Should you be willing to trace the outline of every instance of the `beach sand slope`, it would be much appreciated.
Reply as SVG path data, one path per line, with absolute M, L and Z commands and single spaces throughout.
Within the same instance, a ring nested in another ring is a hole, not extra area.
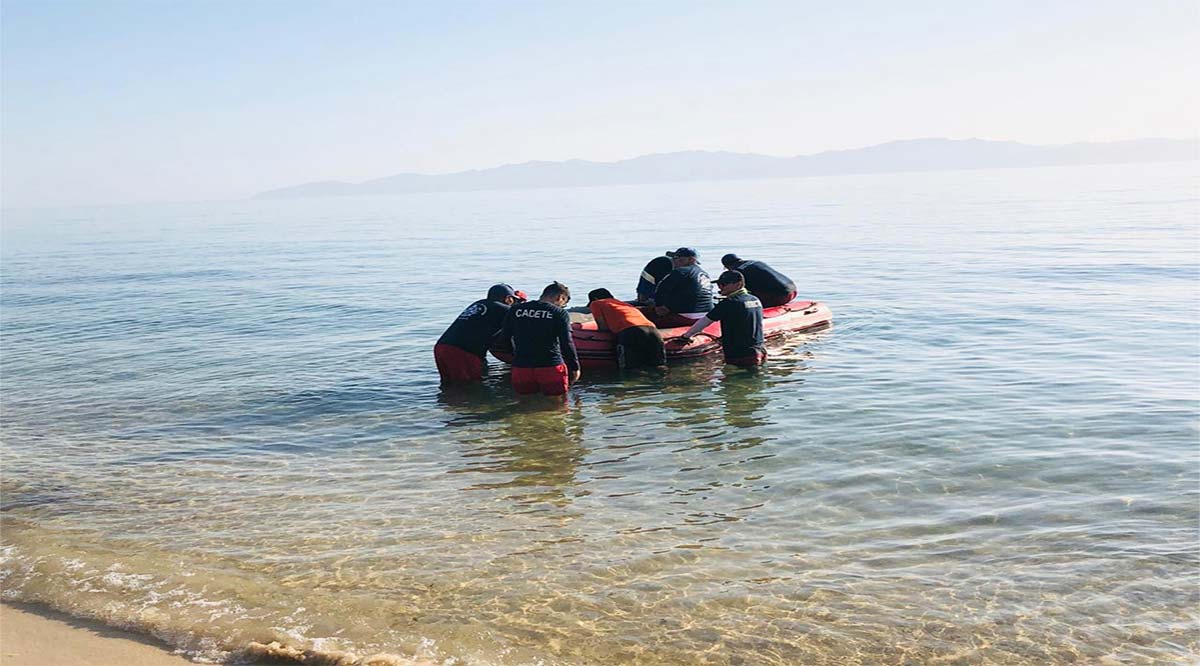
M 195 666 L 194 662 L 172 653 L 162 644 L 146 637 L 52 611 L 19 605 L 0 604 L 0 666 Z

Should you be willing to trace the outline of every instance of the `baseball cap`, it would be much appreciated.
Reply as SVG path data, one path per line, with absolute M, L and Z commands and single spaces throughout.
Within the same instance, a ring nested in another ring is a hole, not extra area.
M 681 247 L 673 251 L 667 251 L 665 255 L 672 258 L 677 257 L 694 257 L 698 258 L 698 254 L 694 248 L 686 247 Z
M 739 256 L 733 253 L 728 253 L 721 258 L 721 263 L 725 266 L 736 265 L 742 261 Z
M 507 297 L 516 297 L 517 294 L 510 285 L 502 283 L 493 285 L 488 291 L 487 296 L 488 300 L 500 301 Z
M 514 293 L 516 299 L 521 302 L 525 302 L 528 301 L 528 296 L 524 291 L 520 290 L 516 290 Z
M 726 270 L 717 278 L 717 283 L 723 285 L 736 283 L 744 280 L 744 276 L 740 271 L 734 270 Z

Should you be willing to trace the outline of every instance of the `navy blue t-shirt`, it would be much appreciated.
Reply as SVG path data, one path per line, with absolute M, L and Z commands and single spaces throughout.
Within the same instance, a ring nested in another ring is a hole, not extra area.
M 765 352 L 763 332 L 763 306 L 757 298 L 744 289 L 719 302 L 706 316 L 713 321 L 720 321 L 722 334 L 721 340 L 725 359 L 743 358 L 755 355 L 756 351 Z
M 580 367 L 571 334 L 569 313 L 563 308 L 538 300 L 519 304 L 512 307 L 505 319 L 500 335 L 502 339 L 512 341 L 514 352 L 512 366 L 525 368 L 550 367 L 565 363 L 572 372 Z
M 644 267 L 638 282 L 636 292 L 639 298 L 644 300 L 654 298 L 656 294 L 659 282 L 673 270 L 672 260 L 666 256 L 660 256 L 652 260 Z
M 660 282 L 655 299 L 655 304 L 666 307 L 674 313 L 705 313 L 713 308 L 713 296 L 710 279 L 707 273 L 697 265 L 677 267 Z
M 742 273 L 745 279 L 745 287 L 752 294 L 764 297 L 768 296 L 785 297 L 796 292 L 796 286 L 792 280 L 763 262 L 754 260 L 746 260 L 734 269 Z
M 475 302 L 467 307 L 439 338 L 438 343 L 455 346 L 483 358 L 496 335 L 500 330 L 510 307 L 501 302 L 484 299 Z

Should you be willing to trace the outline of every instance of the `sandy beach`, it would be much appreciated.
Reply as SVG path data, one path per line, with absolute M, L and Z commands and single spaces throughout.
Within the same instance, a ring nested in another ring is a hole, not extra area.
M 150 638 L 106 626 L 102 624 L 31 606 L 2 604 L 0 608 L 0 666 L 187 666 L 195 663 L 170 652 L 166 646 Z

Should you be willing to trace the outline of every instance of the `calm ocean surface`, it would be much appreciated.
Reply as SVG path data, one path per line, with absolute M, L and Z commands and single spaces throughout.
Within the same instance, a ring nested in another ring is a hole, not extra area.
M 153 633 L 201 661 L 242 655 L 251 641 L 461 665 L 922 664 L 1192 663 L 1200 653 L 1200 449 L 1200 168 L 1193 163 L 908 174 L 600 188 L 5 212 L 2 231 L 2 595 Z M 582 295 L 602 285 L 627 298 L 645 261 L 678 245 L 694 245 L 711 272 L 724 251 L 769 261 L 835 313 L 832 330 L 775 343 L 765 371 L 727 371 L 713 359 L 673 367 L 667 377 L 592 373 L 572 390 L 568 407 L 516 403 L 501 362 L 478 392 L 440 391 L 431 346 L 462 308 L 498 280 L 532 292 L 557 278 Z

